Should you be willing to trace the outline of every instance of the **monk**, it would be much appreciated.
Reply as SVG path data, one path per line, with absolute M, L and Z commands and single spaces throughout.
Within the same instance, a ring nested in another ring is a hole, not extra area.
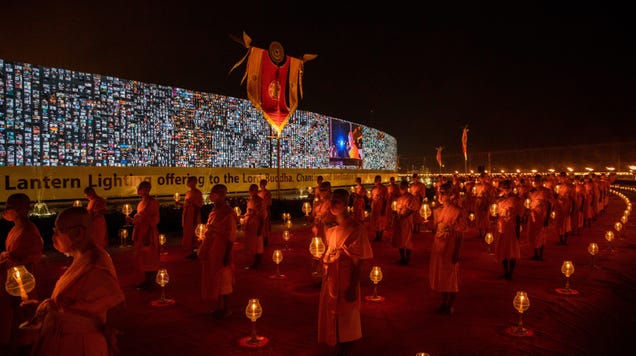
M 129 223 L 133 223 L 133 230 L 132 239 L 134 243 L 136 268 L 139 273 L 144 275 L 144 280 L 135 287 L 139 290 L 149 290 L 154 288 L 156 272 L 159 268 L 160 256 L 160 250 L 159 235 L 157 226 L 160 220 L 160 206 L 158 201 L 150 195 L 151 183 L 148 181 L 143 181 L 138 185 L 137 194 L 142 198 L 137 206 L 135 216 L 132 218 L 128 216 L 126 218 Z
M 198 256 L 196 250 L 198 243 L 198 238 L 195 234 L 195 229 L 201 222 L 201 209 L 203 205 L 203 196 L 201 191 L 197 188 L 198 180 L 196 176 L 189 176 L 186 182 L 186 184 L 189 188 L 185 195 L 183 203 L 177 203 L 183 205 L 181 224 L 182 228 L 182 245 L 190 254 L 185 257 L 188 259 L 194 259 Z
M 40 303 L 36 300 L 24 302 L 39 304 L 34 317 L 30 322 L 31 326 L 41 324 L 39 335 L 32 349 L 32 355 L 107 355 L 116 353 L 116 338 L 111 325 L 112 317 L 123 310 L 125 298 L 120 288 L 116 271 L 110 256 L 105 250 L 95 245 L 92 235 L 90 213 L 83 207 L 72 207 L 61 212 L 56 219 L 53 237 L 54 247 L 62 253 L 72 256 L 73 262 L 56 283 L 51 297 Z
M 250 196 L 247 205 L 245 217 L 245 249 L 249 256 L 253 259 L 253 263 L 245 268 L 248 269 L 254 269 L 259 267 L 262 262 L 262 256 L 264 252 L 264 245 L 262 232 L 264 215 L 264 205 L 263 200 L 258 194 L 259 187 L 255 184 L 251 184 L 248 191 Z
M 410 264 L 411 253 L 413 246 L 412 238 L 413 234 L 414 217 L 418 212 L 418 206 L 417 199 L 408 191 L 409 187 L 409 183 L 404 179 L 400 184 L 400 195 L 396 201 L 396 211 L 394 212 L 393 225 L 392 246 L 398 249 L 400 256 L 399 264 L 406 265 Z
M 259 184 L 260 189 L 258 194 L 263 200 L 264 209 L 263 224 L 262 232 L 263 236 L 263 242 L 264 246 L 268 246 L 269 236 L 271 229 L 271 208 L 273 203 L 271 191 L 266 188 L 268 181 L 265 179 L 260 179 Z
M 28 196 L 22 193 L 16 193 L 8 197 L 2 216 L 5 220 L 12 222 L 14 225 L 8 234 L 5 243 L 5 250 L 0 253 L 0 354 L 9 355 L 17 352 L 20 345 L 15 344 L 17 329 L 21 322 L 26 320 L 26 312 L 19 307 L 20 297 L 9 295 L 5 289 L 5 285 L 8 269 L 17 266 L 23 265 L 37 278 L 37 268 L 42 257 L 43 241 L 37 226 L 29 220 L 30 200 Z M 32 290 L 31 295 L 38 294 Z
M 331 204 L 331 212 L 336 217 L 337 225 L 333 226 L 327 230 L 327 249 L 322 258 L 323 262 L 323 276 L 319 303 L 318 318 L 318 342 L 327 344 L 331 346 L 337 346 L 339 355 L 350 355 L 353 349 L 354 343 L 362 337 L 360 313 L 361 300 L 360 295 L 360 280 L 362 268 L 365 261 L 373 257 L 372 249 L 365 229 L 362 224 L 347 213 L 349 194 L 346 189 L 337 189 L 332 193 Z
M 107 225 L 105 215 L 107 208 L 106 200 L 97 194 L 94 188 L 91 186 L 84 189 L 84 193 L 88 201 L 87 209 L 92 219 L 93 232 L 92 235 L 95 240 L 96 245 L 105 249 L 109 246 L 109 242 Z
M 202 266 L 201 293 L 203 300 L 212 304 L 212 315 L 217 318 L 225 318 L 232 314 L 228 308 L 229 296 L 233 292 L 234 280 L 234 267 L 232 261 L 232 248 L 237 236 L 237 217 L 235 211 L 226 203 L 227 187 L 221 184 L 217 184 L 211 189 L 210 198 L 214 206 L 208 217 L 206 225 L 205 236 L 197 253 Z
M 383 233 L 387 226 L 387 206 L 390 205 L 388 201 L 388 190 L 386 186 L 382 184 L 381 177 L 379 174 L 374 177 L 374 186 L 371 191 L 371 204 L 370 223 L 375 233 L 375 237 L 373 241 L 381 241 Z
M 450 183 L 443 183 L 438 190 L 438 197 L 441 207 L 437 208 L 434 215 L 434 239 L 431 249 L 429 273 L 429 283 L 432 290 L 441 293 L 442 302 L 436 313 L 444 315 L 451 315 L 454 310 L 454 301 L 459 289 L 459 264 L 460 250 L 466 225 L 465 211 L 452 201 L 453 191 Z

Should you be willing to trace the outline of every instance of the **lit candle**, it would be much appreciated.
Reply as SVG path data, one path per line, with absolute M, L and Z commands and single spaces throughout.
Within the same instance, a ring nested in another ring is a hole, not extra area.
M 28 298 L 26 291 L 24 287 L 19 269 L 17 267 L 13 267 L 14 271 L 14 276 L 19 288 L 20 292 L 21 299 L 25 302 Z

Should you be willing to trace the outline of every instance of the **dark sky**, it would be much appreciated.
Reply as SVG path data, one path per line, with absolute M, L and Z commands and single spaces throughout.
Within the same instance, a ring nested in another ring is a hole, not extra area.
M 0 59 L 115 76 L 128 79 L 246 98 L 245 86 L 240 83 L 246 65 L 228 75 L 230 69 L 245 53 L 245 49 L 229 38 L 244 31 L 253 39 L 252 45 L 266 49 L 273 40 L 281 43 L 288 55 L 298 57 L 311 52 L 319 57 L 305 64 L 304 97 L 298 109 L 320 113 L 377 128 L 397 138 L 401 157 L 434 156 L 436 146 L 445 146 L 445 154 L 459 154 L 462 127 L 469 125 L 469 152 L 478 152 L 632 141 L 636 141 L 636 40 L 630 9 L 616 5 L 588 5 L 582 2 L 546 6 L 516 1 L 486 6 L 474 1 L 432 6 L 420 1 L 410 8 L 402 2 L 363 3 L 359 8 L 347 2 L 257 2 L 257 6 L 238 1 L 217 2 L 159 1 L 85 1 L 71 6 L 62 1 L 3 1 L 0 25 Z

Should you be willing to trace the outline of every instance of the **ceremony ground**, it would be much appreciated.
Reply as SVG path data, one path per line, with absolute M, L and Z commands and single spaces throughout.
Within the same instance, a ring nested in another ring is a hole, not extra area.
M 561 246 L 550 240 L 545 247 L 545 261 L 531 261 L 532 250 L 528 244 L 522 245 L 522 258 L 518 263 L 513 280 L 501 279 L 502 269 L 475 230 L 471 229 L 465 238 L 461 258 L 461 281 L 453 315 L 447 316 L 435 314 L 441 297 L 428 286 L 428 263 L 433 233 L 424 231 L 415 235 L 411 266 L 397 264 L 399 256 L 386 236 L 382 242 L 373 242 L 374 257 L 365 267 L 362 280 L 362 311 L 363 337 L 355 347 L 355 355 L 400 355 L 413 356 L 418 352 L 426 352 L 433 356 L 446 355 L 634 355 L 633 328 L 636 322 L 636 217 L 632 212 L 631 219 L 609 249 L 604 236 L 620 218 L 626 208 L 625 201 L 612 194 L 607 210 L 578 236 L 570 237 L 568 246 Z M 248 261 L 242 252 L 241 234 L 235 246 L 236 286 L 230 301 L 232 315 L 220 321 L 207 314 L 209 308 L 200 301 L 200 261 L 185 259 L 186 253 L 179 244 L 180 236 L 169 236 L 161 264 L 168 270 L 170 281 L 165 290 L 166 298 L 176 301 L 171 307 L 157 307 L 150 305 L 162 295 L 159 286 L 153 291 L 136 291 L 132 274 L 132 248 L 114 246 L 110 249 L 127 301 L 126 313 L 120 322 L 119 345 L 123 355 L 331 355 L 334 349 L 317 343 L 317 317 L 320 281 L 312 276 L 313 265 L 309 252 L 310 229 L 302 219 L 295 219 L 289 249 L 285 251 L 280 220 L 273 223 L 273 233 L 264 255 L 264 263 L 258 270 L 243 270 Z M 250 335 L 252 326 L 244 311 L 249 298 L 258 298 L 263 308 L 262 317 L 256 321 L 256 333 L 269 339 L 265 346 L 254 348 L 240 346 L 240 339 Z M 45 259 L 44 275 L 39 279 L 41 293 L 48 296 L 56 279 L 70 260 L 51 250 Z M 523 315 L 523 324 L 532 336 L 513 336 L 506 330 L 519 322 L 519 316 L 512 303 L 516 291 L 526 291 L 531 305 Z M 363 297 L 373 293 L 373 284 L 368 277 L 370 268 L 376 265 L 382 268 L 384 278 L 378 285 L 378 294 L 386 299 L 382 302 L 368 302 Z M 570 287 L 579 294 L 561 295 L 556 291 L 567 283 L 560 266 L 564 260 L 572 260 L 576 271 L 570 278 Z M 271 279 L 277 269 L 271 257 L 275 248 L 282 248 L 284 258 L 279 267 L 286 279 Z M 587 250 L 589 242 L 596 242 L 600 250 L 593 260 Z

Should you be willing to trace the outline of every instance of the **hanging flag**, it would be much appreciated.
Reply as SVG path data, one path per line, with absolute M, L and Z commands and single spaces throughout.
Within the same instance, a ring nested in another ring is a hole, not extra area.
M 268 122 L 278 133 L 282 132 L 289 119 L 297 108 L 299 100 L 303 96 L 302 87 L 302 76 L 304 68 L 304 63 L 317 57 L 317 55 L 306 54 L 300 59 L 285 55 L 282 45 L 275 41 L 271 43 L 268 50 L 251 46 L 251 38 L 243 32 L 243 39 L 234 39 L 247 48 L 247 54 L 231 68 L 230 73 L 247 59 L 246 71 L 242 79 L 241 84 L 247 79 L 247 95 L 254 107 L 261 111 Z
M 465 160 L 467 160 L 467 150 L 468 132 L 468 126 L 466 125 L 463 130 L 462 137 L 462 149 Z
M 440 146 L 436 148 L 437 153 L 436 154 L 436 158 L 437 162 L 441 169 L 442 165 L 442 150 L 445 149 L 441 146 Z

